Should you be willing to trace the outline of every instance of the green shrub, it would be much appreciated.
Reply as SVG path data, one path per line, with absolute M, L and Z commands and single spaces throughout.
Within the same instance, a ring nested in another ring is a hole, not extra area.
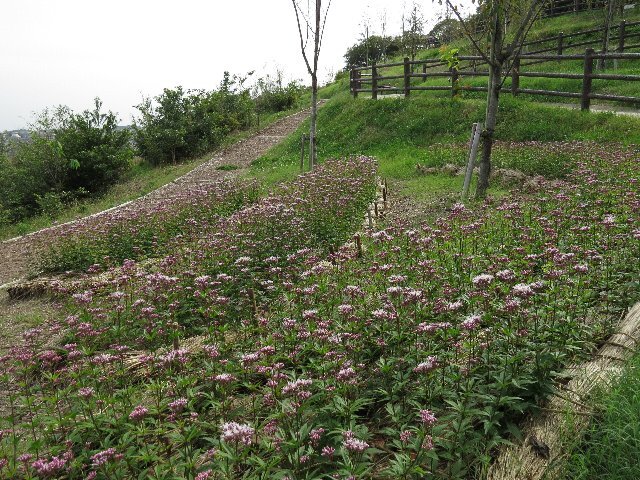
M 243 87 L 244 79 L 226 73 L 218 90 L 211 91 L 197 90 L 184 90 L 180 86 L 174 89 L 164 89 L 163 93 L 153 99 L 145 98 L 141 104 L 136 107 L 140 113 L 140 117 L 134 121 L 134 134 L 139 154 L 147 161 L 154 165 L 177 161 L 203 154 L 207 151 L 218 146 L 229 133 L 246 128 L 251 125 L 254 111 L 254 104 L 247 89 Z
M 261 113 L 278 112 L 290 109 L 297 103 L 304 89 L 305 88 L 296 81 L 292 81 L 285 85 L 283 83 L 282 73 L 278 72 L 274 78 L 267 76 L 258 80 L 253 92 L 256 104 L 256 110 Z
M 30 131 L 31 141 L 17 144 L 13 155 L 9 158 L 3 155 L 0 159 L 0 196 L 10 222 L 16 222 L 37 213 L 53 215 L 61 210 L 65 204 L 79 196 L 100 192 L 119 180 L 124 172 L 129 168 L 133 155 L 130 145 L 130 131 L 118 128 L 115 113 L 101 113 L 102 101 L 95 99 L 95 109 L 76 114 L 66 107 L 59 107 L 52 111 L 44 111 Z

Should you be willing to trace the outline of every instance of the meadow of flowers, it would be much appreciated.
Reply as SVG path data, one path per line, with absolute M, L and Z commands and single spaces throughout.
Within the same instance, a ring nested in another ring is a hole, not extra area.
M 379 479 L 468 478 L 481 475 L 500 444 L 519 435 L 518 422 L 550 393 L 564 365 L 589 353 L 610 331 L 623 309 L 638 296 L 640 267 L 640 158 L 635 151 L 592 148 L 567 181 L 544 184 L 534 196 L 513 195 L 472 208 L 457 204 L 444 217 L 421 225 L 384 225 L 357 235 L 356 242 L 344 243 L 361 225 L 364 212 L 375 193 L 375 162 L 366 158 L 328 162 L 256 204 L 220 219 L 203 237 L 182 246 L 149 271 L 130 259 L 108 279 L 69 296 L 69 315 L 59 328 L 66 332 L 66 343 L 58 348 L 45 348 L 42 330 L 27 331 L 25 345 L 1 359 L 7 406 L 0 422 L 0 478 L 130 479 Z

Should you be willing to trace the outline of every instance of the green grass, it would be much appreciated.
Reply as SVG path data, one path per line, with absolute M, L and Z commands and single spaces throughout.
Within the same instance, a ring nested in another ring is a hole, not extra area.
M 469 139 L 471 123 L 484 120 L 484 103 L 476 98 L 459 100 L 428 95 L 413 95 L 409 98 L 387 99 L 378 101 L 362 98 L 354 99 L 344 92 L 332 98 L 319 112 L 318 150 L 320 159 L 353 155 L 369 155 L 379 158 L 381 175 L 398 181 L 407 181 L 417 179 L 416 165 L 441 166 L 446 163 L 463 164 L 467 154 L 466 143 Z M 640 119 L 617 116 L 613 114 L 572 111 L 533 103 L 524 100 L 505 97 L 501 100 L 496 136 L 498 140 L 512 142 L 546 142 L 576 140 L 604 142 L 640 143 Z M 253 163 L 250 174 L 269 185 L 291 178 L 299 172 L 300 152 L 300 137 L 309 127 L 305 122 L 292 136 Z M 569 158 L 562 152 L 549 152 L 542 156 L 535 154 L 540 148 L 535 145 L 506 146 L 496 151 L 496 165 L 508 168 L 515 168 L 530 174 L 561 176 L 557 168 L 568 163 Z
M 582 442 L 576 448 L 569 460 L 567 479 L 578 480 L 596 479 L 601 480 L 637 480 L 640 475 L 640 356 L 636 354 L 618 383 L 610 392 L 601 394 L 598 400 L 598 405 L 602 413 L 592 424 Z

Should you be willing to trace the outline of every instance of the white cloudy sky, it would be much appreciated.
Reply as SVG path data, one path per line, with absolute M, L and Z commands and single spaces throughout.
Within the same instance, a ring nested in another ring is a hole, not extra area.
M 300 52 L 291 0 L 107 0 L 17 0 L 1 4 L 0 42 L 2 53 L 2 67 L 0 71 L 0 130 L 24 127 L 32 118 L 32 113 L 61 103 L 77 110 L 89 108 L 94 97 L 99 96 L 106 107 L 118 113 L 122 124 L 128 124 L 143 95 L 157 95 L 164 87 L 216 88 L 225 70 L 240 74 L 253 70 L 260 76 L 280 68 L 291 78 L 304 78 L 305 71 Z M 344 52 L 359 36 L 364 15 L 368 15 L 374 28 L 378 28 L 381 12 L 387 10 L 389 34 L 400 32 L 404 0 L 332 0 L 320 62 L 325 78 L 342 67 Z M 437 1 L 421 0 L 420 4 L 428 21 L 427 30 L 434 24 L 441 10 Z

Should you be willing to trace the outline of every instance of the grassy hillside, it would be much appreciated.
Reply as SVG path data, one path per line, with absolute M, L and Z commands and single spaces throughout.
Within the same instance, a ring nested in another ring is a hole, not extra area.
M 415 95 L 408 99 L 400 98 L 375 101 L 363 98 L 353 99 L 344 90 L 333 98 L 320 110 L 318 150 L 320 158 L 324 158 L 363 154 L 378 157 L 382 176 L 401 181 L 430 182 L 431 177 L 421 177 L 416 171 L 416 163 L 428 166 L 441 166 L 446 163 L 461 164 L 466 160 L 468 140 L 472 123 L 483 121 L 484 107 L 482 100 L 441 98 L 428 95 Z M 496 137 L 501 143 L 496 148 L 496 166 L 520 169 L 530 174 L 540 174 L 553 177 L 563 175 L 572 163 L 566 161 L 572 154 L 556 149 L 543 149 L 527 142 L 559 142 L 574 141 L 619 142 L 632 145 L 640 142 L 640 119 L 605 113 L 578 112 L 505 97 L 501 103 Z M 253 164 L 251 174 L 271 183 L 291 177 L 299 171 L 300 153 L 300 137 L 309 127 L 304 124 L 296 133 Z

